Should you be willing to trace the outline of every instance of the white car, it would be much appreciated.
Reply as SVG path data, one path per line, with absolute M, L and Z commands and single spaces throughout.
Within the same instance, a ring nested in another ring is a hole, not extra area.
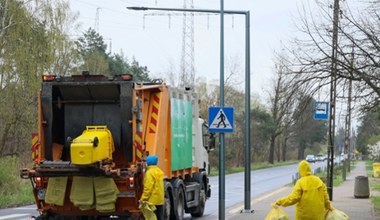
M 320 154 L 316 156 L 316 161 L 322 161 L 326 160 L 326 157 L 324 155 L 320 155 Z
M 306 157 L 306 161 L 310 162 L 315 163 L 316 160 L 314 155 L 307 155 Z

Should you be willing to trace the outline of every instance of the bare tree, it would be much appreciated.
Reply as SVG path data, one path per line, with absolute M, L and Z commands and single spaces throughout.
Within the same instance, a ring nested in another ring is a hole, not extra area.
M 354 99 L 361 101 L 359 103 L 364 110 L 369 110 L 379 105 L 380 89 L 380 42 L 378 37 L 380 33 L 379 17 L 378 10 L 372 5 L 363 9 L 357 13 L 353 13 L 347 2 L 345 2 L 340 11 L 341 21 L 338 26 L 339 28 L 339 41 L 337 51 L 337 71 L 338 89 L 346 80 L 340 79 L 351 79 L 355 86 L 355 90 Z M 332 11 L 328 1 L 315 1 L 318 10 L 313 10 L 309 7 L 303 6 L 300 10 L 300 15 L 298 27 L 303 37 L 293 39 L 292 46 L 287 48 L 288 52 L 293 56 L 290 59 L 292 72 L 291 70 L 287 75 L 295 79 L 294 83 L 304 88 L 306 94 L 313 95 L 330 84 L 331 76 L 332 23 Z M 354 65 L 351 64 L 353 55 L 355 60 Z
M 277 154 L 277 160 L 280 161 L 281 153 L 283 154 L 283 159 L 285 158 L 286 150 L 286 141 L 288 138 L 289 132 L 289 128 L 291 124 L 291 117 L 288 117 L 292 114 L 293 106 L 295 102 L 295 96 L 298 91 L 297 87 L 293 87 L 293 79 L 291 77 L 287 77 L 287 73 L 292 70 L 289 69 L 290 65 L 287 61 L 285 53 L 276 56 L 275 63 L 275 78 L 272 89 L 273 89 L 269 95 L 270 101 L 270 110 L 272 117 L 272 128 L 270 136 L 269 156 L 268 161 L 270 163 L 274 163 L 275 150 Z M 282 141 L 276 139 L 281 135 L 282 137 Z M 281 150 L 281 145 L 283 145 L 285 149 Z M 277 152 L 275 146 L 277 142 Z

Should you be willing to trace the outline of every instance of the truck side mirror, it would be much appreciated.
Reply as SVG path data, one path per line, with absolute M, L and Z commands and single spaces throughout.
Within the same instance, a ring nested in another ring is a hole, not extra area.
M 216 144 L 215 141 L 215 133 L 210 133 L 208 129 L 207 123 L 203 123 L 202 129 L 203 139 L 203 145 L 205 149 L 209 152 L 214 150 Z
M 215 145 L 216 145 L 215 141 L 216 137 L 215 139 L 215 133 L 210 133 L 209 144 L 208 143 L 209 149 L 209 151 L 211 151 L 215 149 Z

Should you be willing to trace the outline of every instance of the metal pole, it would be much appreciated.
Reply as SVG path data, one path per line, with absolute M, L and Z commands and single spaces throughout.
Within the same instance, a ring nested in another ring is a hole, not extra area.
M 246 33 L 245 38 L 246 47 L 245 50 L 245 71 L 246 69 L 245 76 L 245 91 L 246 95 L 245 106 L 245 136 L 245 175 L 245 185 L 244 206 L 244 210 L 241 212 L 254 212 L 251 209 L 251 181 L 251 162 L 250 158 L 251 154 L 250 143 L 251 143 L 250 138 L 250 13 L 248 10 L 245 15 L 246 22 L 245 23 L 246 27 L 245 28 Z
M 348 156 L 347 160 L 348 162 L 347 171 L 350 172 L 351 170 L 351 148 L 351 111 L 352 93 L 352 80 L 350 77 L 349 81 L 348 102 L 348 122 L 347 129 L 348 127 L 347 134 L 347 139 L 348 143 L 347 144 Z M 352 47 L 352 51 L 351 70 L 350 69 L 352 75 L 353 74 L 354 62 L 354 47 Z
M 347 153 L 348 157 L 347 160 L 348 162 L 347 167 L 347 171 L 350 172 L 351 170 L 351 134 L 351 111 L 352 93 L 352 79 L 349 79 L 349 89 L 348 106 L 348 124 L 347 126 L 349 130 L 347 132 L 347 142 L 348 140 L 347 147 Z
M 246 43 L 245 58 L 245 78 L 246 82 L 245 86 L 246 100 L 245 106 L 246 118 L 245 131 L 246 135 L 245 140 L 245 176 L 245 206 L 243 211 L 249 210 L 251 213 L 250 206 L 251 183 L 250 174 L 251 170 L 250 163 L 250 148 L 251 144 L 250 135 L 250 12 L 248 11 L 224 10 L 224 2 L 221 0 L 221 10 L 199 9 L 170 8 L 141 7 L 126 7 L 131 10 L 141 10 L 143 11 L 150 10 L 173 11 L 186 12 L 213 13 L 221 15 L 221 36 L 220 67 L 220 106 L 224 106 L 224 27 L 224 14 L 236 14 L 245 15 L 246 20 L 245 39 Z M 219 173 L 219 216 L 224 218 L 225 190 L 225 182 L 224 153 L 224 133 L 220 133 L 219 137 L 220 143 L 220 147 L 219 162 L 220 166 Z
M 224 161 L 225 157 L 224 134 L 222 131 L 219 136 L 220 141 L 219 162 L 219 216 L 219 220 L 224 220 L 225 218 L 225 165 Z M 223 107 L 224 105 L 224 0 L 221 0 L 220 3 L 220 106 Z
M 332 59 L 331 72 L 330 95 L 330 107 L 331 113 L 329 123 L 329 144 L 328 153 L 329 157 L 328 164 L 328 183 L 327 187 L 329 196 L 331 201 L 333 200 L 333 181 L 334 159 L 334 145 L 335 127 L 336 93 L 336 86 L 337 64 L 337 54 L 338 34 L 339 12 L 339 0 L 334 0 L 333 30 L 332 45 Z
M 182 8 L 165 8 L 147 7 L 139 7 L 133 6 L 131 7 L 127 7 L 127 9 L 132 10 L 136 10 L 145 11 L 150 10 L 169 11 L 190 12 L 209 13 L 221 14 L 221 10 L 205 9 L 200 9 Z M 231 10 L 223 10 L 223 14 L 239 14 L 243 15 L 247 13 L 247 11 Z

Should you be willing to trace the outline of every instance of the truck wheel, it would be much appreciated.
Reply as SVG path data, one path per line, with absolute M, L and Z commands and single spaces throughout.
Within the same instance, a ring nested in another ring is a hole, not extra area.
M 174 207 L 170 204 L 172 204 L 172 200 L 170 199 L 171 197 L 169 192 L 166 188 L 165 192 L 164 203 L 163 211 L 164 216 L 164 220 L 170 220 L 170 216 L 172 211 L 172 207 Z
M 200 183 L 201 186 L 200 187 L 199 204 L 197 207 L 193 209 L 194 210 L 190 213 L 192 217 L 202 217 L 204 213 L 206 200 L 206 196 L 205 187 L 203 183 Z
M 177 219 L 179 220 L 183 220 L 184 218 L 184 196 L 183 192 L 182 187 L 179 187 L 177 191 L 177 197 L 176 195 L 177 201 L 175 211 L 176 211 Z
M 176 220 L 176 215 L 174 207 L 175 207 L 174 203 L 175 204 L 173 192 L 173 187 L 171 183 L 172 182 L 165 181 L 165 192 L 163 212 L 164 212 L 164 220 Z

